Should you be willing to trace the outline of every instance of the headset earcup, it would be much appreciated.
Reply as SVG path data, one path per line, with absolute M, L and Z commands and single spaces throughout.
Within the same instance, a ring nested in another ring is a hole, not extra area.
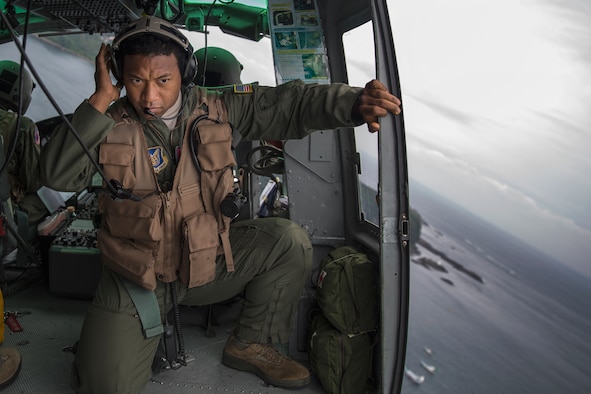
M 110 59 L 110 66 L 111 72 L 115 78 L 118 82 L 122 82 L 121 78 L 122 74 L 122 72 L 120 69 L 119 65 L 116 60 L 116 56 L 114 52 L 112 51 Z
M 198 67 L 197 66 L 197 62 L 196 58 L 192 52 L 193 51 L 190 51 L 186 66 L 184 75 L 182 80 L 183 86 L 187 86 L 193 81 L 196 76 Z

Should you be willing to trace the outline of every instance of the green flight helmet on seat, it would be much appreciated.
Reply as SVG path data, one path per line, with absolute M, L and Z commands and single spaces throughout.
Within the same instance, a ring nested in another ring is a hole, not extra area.
M 194 55 L 197 60 L 198 66 L 197 75 L 193 81 L 196 85 L 209 87 L 230 85 L 242 83 L 240 77 L 243 66 L 232 53 L 224 49 L 216 47 L 206 47 L 196 51 Z
M 12 110 L 13 111 L 18 111 L 19 101 L 20 72 L 20 65 L 13 61 L 5 60 L 0 62 L 0 104 L 3 108 Z M 32 92 L 35 86 L 35 85 L 29 72 L 24 68 L 22 75 L 23 82 L 22 101 L 22 114 L 26 113 L 32 98 Z

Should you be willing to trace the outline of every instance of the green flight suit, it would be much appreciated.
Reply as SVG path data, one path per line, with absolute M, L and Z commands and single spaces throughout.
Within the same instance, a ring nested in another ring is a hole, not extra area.
M 40 141 L 39 132 L 34 122 L 28 117 L 20 116 L 20 133 L 6 170 L 8 174 L 12 201 L 22 211 L 27 214 L 28 221 L 32 225 L 39 223 L 48 213 L 47 209 L 36 192 L 42 186 L 39 174 Z M 13 113 L 0 108 L 0 130 L 3 141 L 3 152 L 6 158 L 8 155 L 16 134 L 17 115 Z
M 311 273 L 312 249 L 308 235 L 301 227 L 284 218 L 264 218 L 233 223 L 229 230 L 235 266 L 235 272 L 226 272 L 223 255 L 218 256 L 215 281 L 206 285 L 189 289 L 177 281 L 180 303 L 187 305 L 205 305 L 225 300 L 243 293 L 244 303 L 235 331 L 236 335 L 246 340 L 263 343 L 269 341 L 286 344 L 302 290 Z M 117 274 L 105 268 L 91 306 L 85 319 L 76 358 L 76 371 L 74 387 L 77 392 L 115 393 L 136 393 L 141 391 L 151 376 L 151 366 L 160 337 L 144 338 L 136 309 Z M 306 85 L 298 80 L 275 88 L 254 86 L 250 94 L 221 93 L 227 108 L 229 121 L 245 140 L 278 140 L 302 138 L 314 130 L 354 126 L 350 111 L 362 89 L 339 84 L 327 85 Z M 42 177 L 46 185 L 57 190 L 80 190 L 88 185 L 95 171 L 90 161 L 72 134 L 62 125 L 44 148 L 42 155 Z M 174 176 L 174 155 L 186 125 L 186 120 L 196 104 L 196 96 L 190 92 L 183 97 L 183 108 L 175 129 L 170 131 L 161 120 L 148 121 L 136 117 L 143 125 L 148 147 L 161 147 L 163 155 L 169 158 L 167 166 L 159 170 L 157 177 L 162 190 L 169 190 Z M 85 101 L 74 113 L 72 123 L 96 160 L 100 143 L 115 124 L 110 117 L 98 112 Z M 171 307 L 170 293 L 165 284 L 159 283 L 156 292 L 162 318 Z M 130 116 L 137 116 L 129 105 Z

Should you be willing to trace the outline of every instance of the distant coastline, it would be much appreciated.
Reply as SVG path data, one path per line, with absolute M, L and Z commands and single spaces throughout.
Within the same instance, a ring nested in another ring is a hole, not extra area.
M 438 250 L 430 244 L 430 243 L 423 239 L 419 239 L 418 243 L 423 247 L 433 253 L 442 258 L 446 262 L 452 266 L 453 268 L 466 275 L 470 278 L 480 283 L 485 284 L 485 281 L 482 276 L 468 269 L 462 264 L 449 257 L 444 253 Z M 447 272 L 447 270 L 440 264 L 426 257 L 423 257 L 419 259 L 418 258 L 417 263 L 429 269 L 433 268 L 443 272 Z
M 588 340 L 591 324 L 591 284 L 587 278 L 526 243 L 425 187 L 414 185 L 412 192 L 412 207 L 420 212 L 421 222 L 414 227 L 422 227 L 421 235 L 412 240 L 410 312 L 406 364 L 410 368 L 420 368 L 423 360 L 438 368 L 436 375 L 426 375 L 419 389 L 425 393 L 475 393 L 490 394 L 510 392 L 547 394 L 561 392 L 586 393 L 591 382 L 587 366 L 591 361 L 591 346 Z M 418 393 L 417 385 L 406 379 L 401 393 Z M 425 346 L 437 352 L 425 359 Z

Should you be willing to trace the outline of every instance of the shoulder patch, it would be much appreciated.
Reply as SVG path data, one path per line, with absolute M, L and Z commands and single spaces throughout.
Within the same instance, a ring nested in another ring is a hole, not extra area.
M 33 134 L 34 144 L 36 145 L 40 145 L 40 134 L 38 129 L 36 125 L 35 124 L 34 131 L 34 136 Z
M 154 171 L 157 174 L 161 172 L 167 165 L 169 160 L 164 153 L 163 148 L 160 146 L 152 147 L 147 149 L 150 156 Z
M 235 84 L 234 87 L 234 93 L 247 94 L 249 94 L 253 92 L 252 84 Z

